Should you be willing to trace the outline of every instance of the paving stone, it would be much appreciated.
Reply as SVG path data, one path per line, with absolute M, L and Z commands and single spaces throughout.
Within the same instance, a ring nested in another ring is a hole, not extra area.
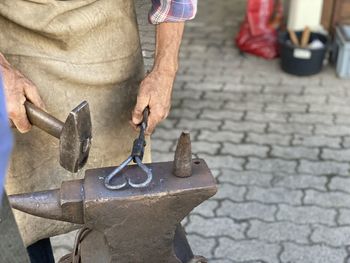
M 325 103 L 327 98 L 327 96 L 325 95 L 311 94 L 313 95 L 287 95 L 285 101 L 287 102 L 291 102 L 305 104 L 305 103 L 310 104 L 314 103 L 319 104 Z
M 186 229 L 187 233 L 199 233 L 206 237 L 228 236 L 228 237 L 236 239 L 240 239 L 244 238 L 244 232 L 248 225 L 247 223 L 235 223 L 232 219 L 225 217 L 216 218 L 212 218 L 209 220 L 197 215 L 190 215 L 190 222 Z
M 191 143 L 192 153 L 197 154 L 202 153 L 206 153 L 214 155 L 218 152 L 219 148 L 221 147 L 219 143 L 210 142 L 200 141 L 194 141 Z M 173 150 L 175 153 L 175 148 Z
M 287 120 L 288 114 L 284 113 L 272 112 L 266 112 L 262 113 L 256 112 L 247 112 L 247 113 L 244 119 L 248 121 L 254 121 L 267 123 L 265 122 L 287 122 Z
M 284 97 L 283 95 L 273 94 L 261 94 L 257 93 L 259 94 L 247 94 L 242 100 L 242 101 L 253 102 L 263 103 L 267 103 L 268 106 L 267 107 L 272 104 L 275 105 L 280 105 L 280 103 L 282 103 L 284 99 Z M 280 110 L 276 110 L 274 111 L 281 112 Z
M 319 162 L 313 161 L 302 160 L 300 161 L 300 165 L 298 168 L 298 172 L 318 175 L 327 174 L 344 175 L 348 175 L 349 173 L 349 164 L 347 163 L 342 163 L 327 161 L 317 161 Z
M 224 108 L 233 110 L 238 111 L 247 111 L 262 112 L 264 105 L 265 104 L 253 102 L 229 102 L 224 105 Z
M 222 129 L 226 130 L 230 130 L 238 132 L 250 131 L 255 132 L 264 132 L 265 129 L 267 124 L 265 123 L 248 122 L 230 121 L 224 121 L 224 125 L 223 125 Z
M 349 97 L 341 96 L 343 97 L 330 95 L 328 99 L 328 103 L 330 104 L 334 104 L 339 105 L 337 104 L 344 105 L 345 105 L 345 106 L 350 104 L 350 99 Z
M 171 110 L 169 114 L 168 118 L 173 119 L 179 120 L 177 119 L 182 118 L 197 120 L 199 115 L 201 111 L 199 110 L 188 109 L 180 108 L 171 109 Z
M 238 202 L 238 203 L 227 200 L 225 200 L 221 203 L 221 207 L 217 211 L 217 216 L 229 216 L 236 219 L 260 219 L 266 221 L 274 221 L 274 214 L 278 208 L 273 205 L 262 204 L 257 202 L 243 202 L 245 203 Z
M 287 86 L 277 85 L 267 85 L 266 87 L 265 85 L 263 92 L 266 93 L 286 94 L 301 94 L 303 90 L 303 87 L 301 86 L 285 85 Z
M 306 114 L 302 114 L 292 113 L 290 118 L 289 119 L 290 122 L 304 123 L 309 124 L 316 124 L 320 123 L 323 124 L 327 124 L 332 125 L 333 123 L 333 116 L 330 114 L 314 114 L 310 113 Z
M 280 82 L 280 80 L 278 76 L 275 76 L 271 77 L 271 73 L 263 72 L 255 72 L 255 74 L 253 74 L 245 75 L 243 78 L 243 83 L 246 84 L 259 84 L 263 83 L 268 84 L 279 84 Z
M 200 82 L 201 83 L 193 82 L 186 82 L 184 89 L 188 90 L 197 90 L 201 91 L 206 90 L 222 90 L 224 85 L 223 83 L 207 82 L 206 83 Z M 207 72 L 203 71 L 202 70 L 201 74 L 207 74 Z M 193 72 L 192 68 L 189 72 L 191 75 Z
M 308 106 L 307 104 L 303 105 L 304 104 L 286 103 L 278 103 L 280 104 L 274 103 L 268 103 L 265 110 L 268 112 L 268 111 L 285 112 L 301 112 L 305 113 L 307 110 Z
M 343 147 L 348 148 L 350 148 L 350 137 L 346 136 L 348 137 L 343 137 L 343 144 L 342 142 Z
M 344 96 L 346 95 L 346 91 L 343 87 L 339 86 L 335 86 L 333 85 L 331 90 L 329 87 L 325 86 L 309 86 L 305 87 L 304 94 L 314 94 L 321 95 L 319 94 L 332 95 Z
M 162 127 L 169 129 L 173 129 L 174 128 L 177 121 L 176 120 L 167 118 L 167 119 L 164 120 L 160 123 L 162 123 Z
M 306 135 L 295 134 L 292 143 L 294 145 L 301 145 L 309 147 L 323 147 L 340 148 L 340 146 L 341 138 L 333 137 L 329 137 L 322 135 L 314 135 L 310 136 Z
M 248 237 L 252 238 L 256 238 L 260 240 L 264 240 L 270 242 L 277 243 L 281 241 L 293 241 L 297 243 L 301 243 L 308 244 L 308 237 L 310 233 L 311 235 L 311 230 L 309 226 L 305 225 L 300 225 L 288 222 L 276 222 L 268 223 L 257 220 L 250 220 L 250 227 L 247 233 Z
M 324 125 L 316 125 L 315 132 L 316 135 L 321 134 L 321 135 L 334 136 L 346 136 L 350 134 L 350 126 L 343 126 L 339 125 L 335 126 L 335 125 L 330 126 Z
M 203 98 L 206 100 L 229 101 L 231 102 L 234 101 L 240 102 L 242 99 L 244 95 L 244 94 L 235 93 L 218 91 L 206 91 L 204 94 Z
M 244 135 L 243 133 L 238 133 L 230 131 L 214 131 L 202 130 L 199 135 L 198 138 L 200 140 L 204 140 L 214 142 L 228 142 L 239 143 L 243 139 Z
M 244 200 L 244 196 L 247 190 L 246 191 L 246 187 L 240 186 L 235 186 L 228 184 L 224 183 L 218 185 L 218 190 L 217 194 L 212 198 L 215 199 L 228 199 L 234 201 L 242 201 Z
M 266 203 L 276 204 L 278 203 L 283 204 L 283 203 L 295 205 L 301 205 L 301 200 L 303 195 L 302 191 L 298 190 L 292 190 L 284 188 L 263 188 L 255 186 L 249 186 L 248 188 L 248 192 L 246 196 L 246 199 L 252 201 L 258 201 Z
M 219 181 L 222 183 L 231 183 L 237 185 L 250 185 L 263 186 L 267 187 L 270 186 L 270 183 L 272 179 L 272 175 L 269 173 L 264 173 L 257 171 L 237 171 L 225 169 L 222 169 L 222 172 L 220 176 Z
M 199 214 L 206 217 L 214 217 L 215 215 L 214 211 L 219 205 L 220 204 L 216 201 L 212 199 L 208 200 L 196 207 L 191 213 L 198 214 Z
M 346 150 L 338 149 L 323 149 L 321 154 L 322 158 L 328 160 L 332 160 L 340 162 L 350 162 L 350 149 L 344 149 Z
M 343 193 L 341 192 L 321 192 L 313 190 L 306 190 L 306 194 L 304 200 L 305 204 L 315 205 L 319 205 L 319 206 L 332 208 L 333 207 L 346 208 L 350 208 L 350 194 Z
M 244 84 L 246 85 L 231 83 L 225 83 L 224 90 L 225 91 L 239 93 L 260 93 L 262 90 L 263 86 L 261 85 L 250 85 Z
M 350 209 L 339 209 L 339 211 L 338 224 L 343 225 L 350 225 Z
M 310 125 L 295 123 L 289 123 L 285 124 L 279 123 L 270 123 L 268 128 L 268 132 L 284 134 L 295 134 L 293 133 L 300 134 L 312 134 L 312 131 L 313 127 L 314 126 Z
M 276 174 L 272 181 L 272 185 L 275 186 L 283 187 L 293 189 L 307 189 L 307 188 L 311 189 L 326 190 L 326 187 L 327 179 L 325 176 L 305 175 L 296 174 L 292 175 L 287 175 Z
M 220 108 L 223 104 L 224 103 L 220 101 L 202 100 L 184 99 L 183 102 L 182 106 L 185 108 L 192 109 L 205 109 L 203 108 L 210 109 L 214 109 L 216 110 Z
M 286 159 L 306 159 L 317 160 L 318 158 L 319 150 L 315 148 L 309 148 L 297 146 L 292 147 L 272 146 L 271 156 L 276 157 L 278 157 Z
M 246 140 L 246 141 L 250 143 L 254 143 L 268 145 L 270 144 L 275 145 L 289 145 L 292 138 L 290 135 L 274 134 L 270 133 L 268 134 L 248 133 Z
M 152 135 L 152 139 L 172 140 L 177 140 L 180 136 L 184 129 L 176 129 L 178 128 L 172 129 L 166 129 L 162 127 L 157 127 L 155 131 Z M 196 136 L 198 132 L 196 131 L 191 131 L 190 133 L 192 138 Z
M 171 150 L 174 144 L 173 141 L 170 141 L 160 140 L 155 139 L 151 141 L 152 149 L 158 151 L 162 151 L 166 152 Z
M 206 258 L 210 258 L 212 255 L 211 256 L 211 251 L 215 246 L 216 243 L 214 238 L 204 238 L 200 236 L 193 234 L 188 234 L 187 237 L 189 243 L 193 251 L 196 255 L 200 255 L 206 257 Z
M 350 116 L 348 115 L 336 114 L 335 117 L 335 123 L 338 124 L 350 124 Z
M 225 143 L 220 151 L 224 154 L 230 154 L 232 155 L 241 157 L 242 156 L 251 156 L 266 157 L 269 150 L 269 148 L 265 146 L 261 146 L 253 144 L 241 144 Z
M 331 209 L 323 208 L 311 205 L 301 206 L 295 206 L 280 204 L 279 209 L 277 213 L 277 220 L 281 220 L 291 222 L 298 224 L 325 224 L 330 226 L 335 225 L 335 219 L 336 213 L 335 209 Z
M 243 115 L 243 112 L 232 112 L 232 110 L 218 110 L 214 111 L 212 110 L 208 110 L 204 109 L 200 116 L 201 119 L 220 120 L 225 120 L 223 119 L 230 120 L 234 120 L 238 121 L 242 119 Z
M 340 262 L 344 262 L 345 256 L 346 258 L 346 253 L 345 249 L 330 248 L 324 245 L 316 245 L 308 246 L 298 245 L 291 243 L 285 243 L 284 246 L 284 250 L 281 255 L 281 259 L 283 263 L 316 263 L 314 262 L 321 263 Z
M 350 235 L 350 227 L 346 226 L 342 227 L 333 227 L 319 226 L 315 226 L 314 230 L 311 236 L 311 240 L 316 243 L 322 243 L 335 247 L 339 247 L 347 245 L 349 245 Z
M 189 131 L 196 130 L 206 129 L 215 130 L 215 131 L 218 130 L 221 125 L 221 121 L 207 120 L 200 119 L 195 121 L 194 120 L 182 119 L 181 119 L 177 125 L 177 128 L 181 128 Z
M 278 254 L 281 249 L 279 245 L 273 244 L 268 244 L 265 242 L 253 240 L 249 240 L 235 241 L 230 239 L 224 238 L 219 238 L 219 247 L 215 251 L 214 255 L 218 257 L 227 257 L 236 261 L 242 262 L 243 261 L 247 261 L 262 260 L 266 262 L 273 263 L 277 263 L 279 262 L 278 258 Z
M 210 169 L 221 168 L 226 168 L 238 170 L 242 170 L 245 160 L 241 158 L 229 156 L 228 155 L 222 156 L 213 156 L 204 154 L 200 154 L 199 157 L 205 159 Z
M 162 152 L 154 150 L 152 150 L 152 160 L 158 162 L 164 162 L 173 161 L 174 159 L 174 153 L 172 152 Z
M 339 105 L 335 105 L 317 104 L 311 104 L 309 108 L 309 111 L 312 113 L 316 112 L 319 113 L 331 113 L 350 114 L 350 108 L 349 106 Z
M 297 164 L 295 161 L 291 161 L 269 158 L 271 159 L 260 159 L 251 157 L 247 158 L 249 159 L 248 163 L 245 167 L 249 170 L 253 170 L 265 172 L 278 172 L 295 173 L 295 171 Z

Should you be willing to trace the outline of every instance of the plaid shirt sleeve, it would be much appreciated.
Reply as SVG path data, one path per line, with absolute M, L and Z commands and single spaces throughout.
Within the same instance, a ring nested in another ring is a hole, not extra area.
M 196 14 L 197 10 L 197 0 L 152 0 L 152 7 L 149 13 L 149 19 L 150 23 L 154 24 L 158 24 L 164 22 L 178 22 L 190 20 L 194 18 Z

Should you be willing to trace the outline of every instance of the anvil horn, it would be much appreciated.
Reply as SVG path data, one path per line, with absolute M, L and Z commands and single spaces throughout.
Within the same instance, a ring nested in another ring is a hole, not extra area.
M 74 181 L 63 182 L 61 189 L 57 189 L 37 192 L 32 193 L 18 194 L 9 196 L 9 200 L 13 208 L 32 215 L 44 218 L 82 224 L 84 223 L 83 216 L 83 199 L 81 195 L 82 181 L 78 180 Z

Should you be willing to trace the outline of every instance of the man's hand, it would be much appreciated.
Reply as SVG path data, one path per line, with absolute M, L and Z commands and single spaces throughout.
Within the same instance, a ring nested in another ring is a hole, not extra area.
M 157 25 L 156 34 L 156 48 L 154 65 L 152 70 L 141 83 L 136 105 L 133 111 L 132 118 L 132 125 L 135 127 L 142 122 L 142 113 L 147 106 L 149 107 L 150 113 L 148 120 L 148 127 L 145 134 L 149 135 L 153 132 L 157 124 L 167 117 L 171 106 L 171 95 L 174 81 L 178 66 L 178 55 L 185 23 L 181 22 L 177 22 L 175 23 L 162 23 Z
M 33 83 L 25 77 L 18 71 L 12 67 L 4 57 L 0 53 L 0 69 L 2 72 L 2 77 L 4 85 L 4 89 L 8 114 L 10 119 L 19 131 L 22 133 L 28 132 L 31 128 L 31 125 L 27 117 L 25 108 L 24 103 L 27 99 L 40 108 L 44 109 L 44 104 L 39 94 L 37 89 Z
M 148 126 L 146 132 L 147 135 L 150 135 L 154 130 L 157 124 L 159 123 L 167 117 L 171 106 L 171 94 L 175 76 L 173 75 L 155 71 L 153 71 L 147 75 L 145 79 L 141 82 L 138 96 L 136 105 L 133 111 L 132 118 L 132 124 L 135 128 L 137 124 L 142 123 L 143 113 L 144 109 L 148 106 L 150 110 L 148 121 Z

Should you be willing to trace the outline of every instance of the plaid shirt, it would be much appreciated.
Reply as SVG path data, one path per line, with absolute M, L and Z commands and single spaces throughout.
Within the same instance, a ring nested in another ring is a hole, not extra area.
M 189 20 L 193 19 L 195 17 L 197 10 L 197 0 L 152 0 L 152 7 L 149 13 L 149 19 L 150 23 L 154 24 L 158 24 L 164 22 L 177 22 Z

